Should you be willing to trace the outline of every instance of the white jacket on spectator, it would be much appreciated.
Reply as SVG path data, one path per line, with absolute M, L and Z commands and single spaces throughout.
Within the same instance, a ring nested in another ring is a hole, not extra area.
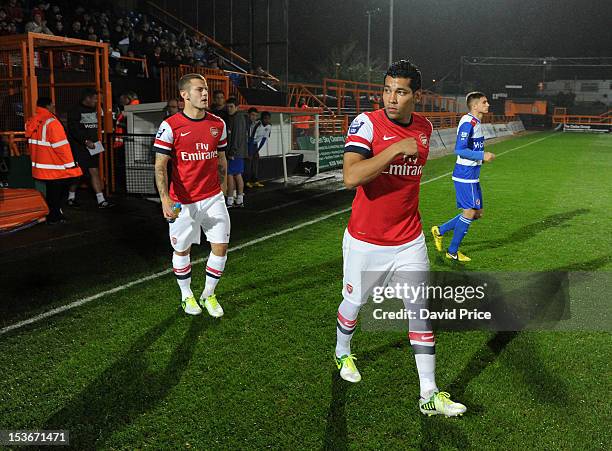
M 256 144 L 259 151 L 266 151 L 270 139 L 272 126 L 270 124 L 264 125 L 259 121 L 253 125 L 253 140 Z

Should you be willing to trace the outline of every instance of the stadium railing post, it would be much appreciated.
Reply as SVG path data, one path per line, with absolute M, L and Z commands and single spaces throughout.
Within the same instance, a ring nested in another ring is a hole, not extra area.
M 316 173 L 318 176 L 319 172 L 319 165 L 320 161 L 319 154 L 319 138 L 320 134 L 319 127 L 319 114 L 315 114 L 314 119 L 314 136 L 315 142 L 316 164 L 316 169 L 317 167 Z

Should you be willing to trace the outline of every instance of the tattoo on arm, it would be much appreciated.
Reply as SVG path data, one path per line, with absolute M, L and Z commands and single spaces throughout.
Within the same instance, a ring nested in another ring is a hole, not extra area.
M 157 154 L 155 164 L 155 179 L 157 187 L 161 197 L 167 196 L 169 191 L 168 186 L 168 178 L 167 165 L 169 158 L 163 155 Z
M 225 165 L 219 162 L 218 167 L 219 182 L 222 187 L 223 187 L 225 183 L 226 175 L 225 169 Z

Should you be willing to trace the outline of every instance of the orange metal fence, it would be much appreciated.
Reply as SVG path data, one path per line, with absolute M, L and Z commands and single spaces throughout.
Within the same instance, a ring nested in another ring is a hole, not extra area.
M 601 116 L 579 115 L 554 115 L 552 120 L 553 124 L 564 124 L 587 125 L 591 125 L 612 126 L 612 116 Z
M 129 64 L 136 64 L 140 66 L 142 73 L 143 74 L 145 78 L 149 78 L 148 64 L 146 58 L 142 58 L 123 56 L 121 56 L 116 58 L 118 61 L 123 62 Z
M 342 114 L 344 110 L 350 109 L 358 114 L 363 111 L 369 111 L 382 107 L 382 94 L 384 86 L 382 84 L 359 82 L 327 78 L 323 80 L 322 91 L 323 98 L 326 99 L 328 96 L 336 98 L 335 104 L 332 108 L 336 114 Z M 445 97 L 429 91 L 423 91 L 420 102 L 417 106 L 417 111 L 430 112 L 444 111 L 453 112 L 458 112 L 458 104 L 455 98 Z
M 27 155 L 27 147 L 23 134 L 26 120 L 34 114 L 37 100 L 42 96 L 50 97 L 55 104 L 57 115 L 61 120 L 65 120 L 68 110 L 79 104 L 82 88 L 93 88 L 99 93 L 97 109 L 98 113 L 98 136 L 101 141 L 104 134 L 112 133 L 112 98 L 108 63 L 109 51 L 107 44 L 35 33 L 0 37 L 0 125 L 1 139 L 8 144 L 12 155 Z M 105 153 L 100 153 L 101 178 L 104 180 L 108 174 L 109 162 Z

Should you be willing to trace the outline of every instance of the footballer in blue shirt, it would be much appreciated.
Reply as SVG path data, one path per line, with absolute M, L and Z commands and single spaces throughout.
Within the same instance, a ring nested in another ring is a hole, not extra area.
M 461 118 L 458 126 L 455 150 L 457 158 L 452 177 L 455 186 L 457 207 L 464 211 L 442 225 L 432 227 L 431 231 L 433 236 L 436 249 L 441 252 L 443 248 L 443 236 L 453 229 L 453 237 L 446 253 L 447 258 L 464 262 L 472 260 L 459 251 L 459 247 L 469 228 L 471 223 L 482 216 L 483 208 L 482 194 L 479 181 L 480 169 L 483 161 L 492 162 L 495 158 L 495 154 L 484 151 L 484 135 L 481 123 L 483 116 L 489 111 L 489 103 L 486 95 L 481 92 L 472 92 L 466 95 L 466 102 L 469 112 Z

